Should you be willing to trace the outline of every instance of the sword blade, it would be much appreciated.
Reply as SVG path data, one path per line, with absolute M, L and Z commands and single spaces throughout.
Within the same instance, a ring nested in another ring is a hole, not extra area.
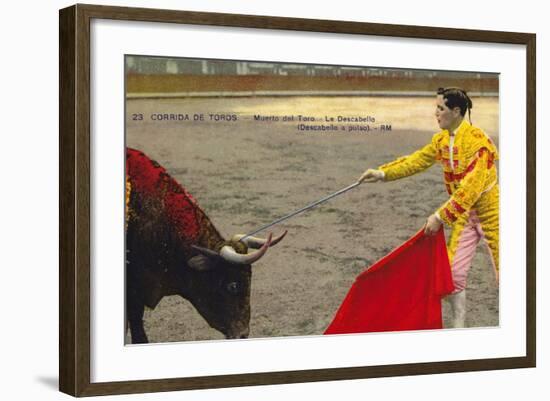
M 327 201 L 348 191 L 360 185 L 360 182 L 356 182 L 336 192 L 331 194 L 308 205 L 304 207 L 286 215 L 279 218 L 274 221 L 259 228 L 249 233 L 240 239 L 241 241 L 262 231 L 268 228 L 278 224 L 295 216 L 299 214 L 307 211 Z

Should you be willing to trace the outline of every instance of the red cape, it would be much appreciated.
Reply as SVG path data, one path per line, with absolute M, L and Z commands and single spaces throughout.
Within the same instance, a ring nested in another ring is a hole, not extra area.
M 437 329 L 442 328 L 441 298 L 454 291 L 443 229 L 433 236 L 426 235 L 421 231 L 358 276 L 332 321 L 324 334 L 339 334 L 390 331 Z

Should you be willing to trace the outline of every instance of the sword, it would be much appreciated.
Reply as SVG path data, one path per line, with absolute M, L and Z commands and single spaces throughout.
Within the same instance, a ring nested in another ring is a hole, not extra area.
M 360 185 L 360 182 L 355 182 L 355 183 L 344 188 L 323 198 L 316 201 L 302 208 L 284 216 L 279 218 L 274 221 L 259 228 L 247 234 L 239 240 L 241 241 L 262 231 L 268 228 L 280 223 L 297 215 L 304 212 L 309 210 L 327 201 L 348 191 Z

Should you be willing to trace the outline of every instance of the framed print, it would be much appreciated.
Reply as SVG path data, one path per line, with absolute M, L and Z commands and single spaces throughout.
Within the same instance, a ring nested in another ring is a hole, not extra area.
M 162 10 L 76 5 L 60 11 L 60 391 L 76 396 L 84 396 L 530 367 L 535 366 L 535 35 L 529 34 Z

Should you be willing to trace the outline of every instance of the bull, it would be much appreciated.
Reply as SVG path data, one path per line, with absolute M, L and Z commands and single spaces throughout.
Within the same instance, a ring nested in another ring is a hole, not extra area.
M 164 296 L 178 295 L 188 300 L 211 327 L 219 331 L 227 338 L 246 338 L 249 334 L 250 309 L 251 265 L 265 255 L 269 247 L 275 245 L 286 235 L 286 231 L 275 239 L 271 235 L 266 239 L 236 235 L 229 240 L 224 239 L 191 195 L 167 173 L 164 168 L 141 152 L 127 147 L 126 158 L 126 317 L 133 343 L 147 343 L 148 339 L 143 324 L 144 306 L 154 309 Z

